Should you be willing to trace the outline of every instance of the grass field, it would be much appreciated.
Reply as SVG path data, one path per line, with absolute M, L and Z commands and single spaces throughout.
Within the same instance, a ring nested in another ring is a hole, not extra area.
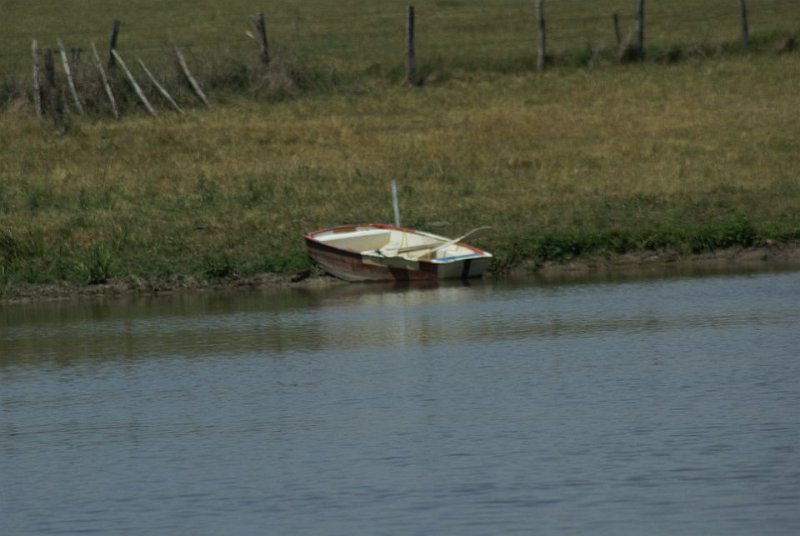
M 182 274 L 213 278 L 267 272 L 290 273 L 308 266 L 301 233 L 337 223 L 391 220 L 389 181 L 399 181 L 403 224 L 454 236 L 479 225 L 493 225 L 495 233 L 480 242 L 498 255 L 498 271 L 521 262 L 668 248 L 689 253 L 730 246 L 800 239 L 800 96 L 795 83 L 800 73 L 800 54 L 761 53 L 753 55 L 731 54 L 708 60 L 697 57 L 675 64 L 607 65 L 594 70 L 561 66 L 541 74 L 525 69 L 481 69 L 464 55 L 459 68 L 440 65 L 445 76 L 423 88 L 409 89 L 392 82 L 392 73 L 343 58 L 353 80 L 274 102 L 228 92 L 222 106 L 154 119 L 135 113 L 119 121 L 71 118 L 67 137 L 55 136 L 51 124 L 33 119 L 28 105 L 10 105 L 0 116 L 0 283 L 99 282 L 111 277 L 151 278 Z M 315 7 L 333 19 L 333 3 L 303 3 L 302 10 L 287 2 L 273 5 L 294 13 L 298 35 L 329 41 L 315 45 L 328 50 L 337 35 L 348 48 L 365 36 L 335 24 L 327 38 L 313 30 Z M 461 31 L 442 31 L 440 40 L 427 36 L 442 51 L 487 19 L 486 12 L 472 7 L 476 18 L 459 22 Z M 144 21 L 143 11 L 119 15 L 110 1 L 95 11 L 99 42 L 109 16 Z M 386 2 L 342 2 L 342 14 L 372 6 L 374 12 L 403 11 L 403 5 Z M 164 27 L 178 19 L 180 1 L 157 9 Z M 389 47 L 375 46 L 375 62 L 395 62 L 399 78 L 403 61 L 389 59 Z M 467 10 L 457 2 L 426 2 L 418 6 Z M 527 10 L 527 2 L 490 2 L 494 6 Z M 259 9 L 253 2 L 232 3 L 244 15 Z M 494 29 L 496 47 L 513 37 Z M 194 2 L 208 16 L 216 12 L 211 3 Z M 782 32 L 783 17 L 778 17 L 767 36 Z M 599 14 L 615 6 L 613 2 L 597 2 Z M 205 43 L 207 39 L 198 26 L 193 38 Z M 281 26 L 277 15 L 274 36 L 281 36 Z M 226 9 L 219 22 L 233 20 Z M 782 9 L 797 9 L 776 1 Z
M 88 51 L 93 40 L 102 51 L 106 48 L 112 19 L 123 22 L 118 45 L 121 55 L 131 59 L 140 57 L 163 72 L 171 71 L 170 42 L 182 45 L 198 68 L 224 70 L 224 64 L 243 62 L 247 66 L 257 57 L 254 41 L 246 35 L 251 14 L 264 11 L 274 54 L 302 58 L 305 68 L 313 67 L 332 77 L 343 80 L 399 77 L 403 67 L 405 11 L 407 3 L 390 0 L 278 0 L 266 4 L 256 0 L 221 2 L 214 0 L 188 0 L 124 2 L 120 0 L 87 0 L 71 6 L 52 0 L 37 1 L 5 0 L 0 25 L 0 73 L 29 75 L 31 38 L 37 38 L 41 47 L 54 47 L 60 37 L 68 48 L 77 47 Z M 492 0 L 480 3 L 457 0 L 420 0 L 414 3 L 417 15 L 417 53 L 422 76 L 433 71 L 490 70 L 506 72 L 529 69 L 535 62 L 535 18 L 532 0 Z M 646 3 L 646 41 L 650 55 L 656 59 L 677 46 L 691 53 L 709 54 L 718 46 L 739 47 L 739 0 L 676 0 Z M 604 51 L 613 58 L 616 43 L 611 16 L 617 12 L 623 35 L 633 29 L 634 0 L 552 0 L 545 3 L 550 53 L 567 63 L 584 64 L 592 50 Z M 800 32 L 800 5 L 794 0 L 748 0 L 749 20 L 754 48 L 770 48 L 777 39 Z
M 72 65 L 85 106 L 91 114 L 111 114 L 90 56 L 92 42 L 106 58 L 112 19 L 122 23 L 117 49 L 141 80 L 147 81 L 136 60 L 142 59 L 184 107 L 198 104 L 176 66 L 171 44 L 179 45 L 201 85 L 214 94 L 217 102 L 224 102 L 231 93 L 270 101 L 303 93 L 353 87 L 382 88 L 404 80 L 406 3 L 389 0 L 318 0 L 262 2 L 247 0 L 225 3 L 212 0 L 176 0 L 169 2 L 133 2 L 89 0 L 67 7 L 52 0 L 32 2 L 5 0 L 0 21 L 0 110 L 19 104 L 20 99 L 31 100 L 31 41 L 36 38 L 39 50 L 56 47 L 60 38 L 68 49 L 82 50 L 81 61 Z M 479 4 L 460 0 L 422 0 L 415 3 L 418 78 L 425 83 L 457 76 L 492 73 L 519 74 L 531 71 L 536 62 L 536 24 L 532 0 L 493 0 Z M 647 3 L 645 38 L 647 59 L 662 63 L 741 52 L 739 0 L 674 0 L 667 3 Z M 616 63 L 618 49 L 611 14 L 617 14 L 622 39 L 632 31 L 635 5 L 634 0 L 551 0 L 546 2 L 548 55 L 553 66 L 592 67 Z M 751 48 L 756 53 L 772 52 L 778 42 L 800 34 L 800 5 L 794 0 L 748 0 Z M 273 61 L 270 69 L 260 65 L 249 17 L 258 12 L 265 12 Z M 143 110 L 121 72 L 111 79 L 124 114 Z M 159 106 L 168 107 L 151 84 L 142 83 L 149 98 Z M 56 73 L 62 86 L 66 84 L 58 59 Z

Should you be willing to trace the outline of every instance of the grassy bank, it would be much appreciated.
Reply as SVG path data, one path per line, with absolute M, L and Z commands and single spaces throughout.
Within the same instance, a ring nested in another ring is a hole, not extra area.
M 398 180 L 404 224 L 455 236 L 477 225 L 491 224 L 496 232 L 480 242 L 498 255 L 498 271 L 525 262 L 652 249 L 672 249 L 687 253 L 800 239 L 800 124 L 795 119 L 800 100 L 796 87 L 800 66 L 797 55 L 788 55 L 602 69 L 593 71 L 565 69 L 539 74 L 492 74 L 455 77 L 424 89 L 343 90 L 269 104 L 242 98 L 217 109 L 155 120 L 142 117 L 116 121 L 73 121 L 68 137 L 54 137 L 51 126 L 12 110 L 0 115 L 0 283 L 99 282 L 111 277 L 151 278 L 184 274 L 212 278 L 268 272 L 289 273 L 308 267 L 301 235 L 304 231 L 338 223 L 391 220 L 389 179 Z

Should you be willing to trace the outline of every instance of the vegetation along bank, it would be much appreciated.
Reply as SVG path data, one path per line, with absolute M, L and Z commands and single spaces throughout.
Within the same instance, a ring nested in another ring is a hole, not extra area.
M 749 53 L 721 46 L 713 58 L 687 54 L 676 62 L 650 48 L 645 62 L 622 65 L 615 56 L 593 52 L 594 63 L 560 61 L 557 47 L 544 71 L 535 70 L 535 46 L 526 59 L 489 69 L 490 62 L 426 62 L 418 44 L 417 59 L 422 87 L 407 87 L 402 59 L 379 67 L 343 63 L 339 76 L 329 69 L 325 83 L 311 83 L 294 71 L 302 62 L 283 72 L 291 91 L 266 97 L 230 87 L 216 89 L 202 76 L 212 107 L 197 105 L 151 117 L 133 99 L 120 120 L 112 120 L 105 109 L 79 116 L 66 99 L 66 134 L 58 135 L 51 121 L 37 118 L 30 95 L 9 96 L 0 115 L 0 287 L 7 298 L 39 284 L 83 289 L 113 281 L 126 288 L 157 289 L 160 284 L 203 286 L 232 281 L 271 284 L 311 269 L 302 240 L 303 231 L 341 223 L 391 220 L 390 179 L 398 181 L 403 224 L 455 236 L 480 225 L 492 225 L 494 232 L 479 243 L 496 255 L 494 274 L 550 264 L 625 257 L 670 259 L 736 248 L 765 248 L 766 253 L 791 250 L 800 238 L 800 95 L 796 90 L 800 53 L 774 51 L 779 34 L 755 34 L 752 40 L 763 48 Z M 327 72 L 317 63 L 304 74 Z

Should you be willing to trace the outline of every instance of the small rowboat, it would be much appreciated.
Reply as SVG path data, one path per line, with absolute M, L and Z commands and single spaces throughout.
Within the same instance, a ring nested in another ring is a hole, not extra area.
M 461 242 L 466 238 L 484 232 L 488 227 L 478 228 L 456 239 L 452 239 L 424 232 L 387 224 L 362 224 L 341 226 L 309 232 L 304 235 L 310 257 L 333 275 L 348 281 L 413 280 L 462 279 L 482 276 L 491 263 L 492 254 Z

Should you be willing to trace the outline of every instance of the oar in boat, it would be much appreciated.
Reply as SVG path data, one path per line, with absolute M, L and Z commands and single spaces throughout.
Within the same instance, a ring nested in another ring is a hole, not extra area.
M 416 251 L 429 250 L 435 252 L 460 242 L 470 237 L 477 235 L 482 234 L 491 229 L 489 226 L 483 226 L 474 229 L 461 236 L 442 243 L 431 243 L 399 248 L 395 246 L 387 246 L 375 250 L 380 254 L 386 257 L 394 257 L 399 254 Z

